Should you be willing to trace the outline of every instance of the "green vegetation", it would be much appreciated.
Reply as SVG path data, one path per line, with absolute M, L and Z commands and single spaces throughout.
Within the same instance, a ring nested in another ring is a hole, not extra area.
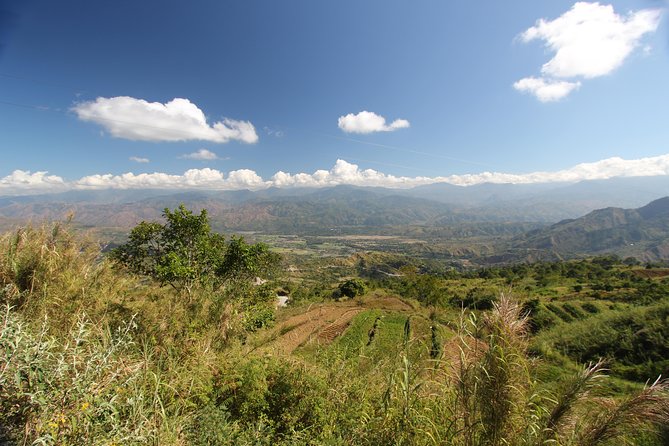
M 280 259 L 266 246 L 211 233 L 206 212 L 196 215 L 182 207 L 165 211 L 163 223 L 141 223 L 111 256 L 101 256 L 99 244 L 61 224 L 21 228 L 0 238 L 0 443 L 16 444 L 305 445 L 624 445 L 658 446 L 669 442 L 669 382 L 654 379 L 669 372 L 669 284 L 663 271 L 610 257 L 456 270 L 446 264 L 378 253 L 358 254 L 344 260 L 328 258 L 279 269 Z M 289 296 L 293 306 L 275 311 L 273 302 L 278 291 Z M 335 290 L 356 299 L 332 301 Z
M 184 290 L 190 295 L 196 285 L 216 290 L 227 280 L 243 281 L 261 274 L 266 274 L 268 268 L 274 265 L 276 257 L 269 253 L 266 245 L 260 243 L 252 245 L 246 244 L 242 238 L 233 238 L 227 246 L 222 235 L 211 232 L 206 210 L 202 210 L 200 215 L 195 215 L 182 205 L 174 211 L 165 208 L 163 215 L 167 224 L 142 222 L 131 231 L 128 242 L 113 250 L 111 257 L 134 273 L 148 276 L 179 291 Z
M 366 288 L 364 282 L 358 279 L 349 279 L 339 285 L 338 289 L 341 295 L 342 296 L 350 298 L 365 294 Z

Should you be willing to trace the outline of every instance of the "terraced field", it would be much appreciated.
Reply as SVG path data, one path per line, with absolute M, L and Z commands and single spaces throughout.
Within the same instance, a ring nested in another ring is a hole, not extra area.
M 270 333 L 268 337 L 269 341 L 260 346 L 260 351 L 270 351 L 274 353 L 289 354 L 301 346 L 314 343 L 321 345 L 326 345 L 332 342 L 346 330 L 355 316 L 363 311 L 374 309 L 398 312 L 410 312 L 414 311 L 413 307 L 400 299 L 392 296 L 375 296 L 361 301 L 334 302 L 313 305 L 303 312 L 279 322 Z

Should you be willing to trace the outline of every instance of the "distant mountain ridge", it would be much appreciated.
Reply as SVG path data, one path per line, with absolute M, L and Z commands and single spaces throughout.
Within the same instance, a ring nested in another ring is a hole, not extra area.
M 656 177 L 624 178 L 568 184 L 486 184 L 464 187 L 441 183 L 403 190 L 372 187 L 338 186 L 320 189 L 307 188 L 225 191 L 105 190 L 95 191 L 71 191 L 55 194 L 13 197 L 0 197 L 0 218 L 25 220 L 58 219 L 74 212 L 76 221 L 84 225 L 129 228 L 143 220 L 159 218 L 163 209 L 183 203 L 195 210 L 206 208 L 219 228 L 239 230 L 298 231 L 308 227 L 415 225 L 440 226 L 472 222 L 529 222 L 552 223 L 565 219 L 578 217 L 595 209 L 613 206 L 623 208 L 638 207 L 660 197 L 669 195 L 669 176 Z
M 113 229 L 115 234 L 124 234 L 141 220 L 159 220 L 164 208 L 173 208 L 183 203 L 195 212 L 207 208 L 214 230 L 228 232 L 254 231 L 266 234 L 328 235 L 337 234 L 390 234 L 459 241 L 456 251 L 470 248 L 475 237 L 485 237 L 486 255 L 495 254 L 488 261 L 497 262 L 552 259 L 610 252 L 649 260 L 669 258 L 669 176 L 644 178 L 623 178 L 569 184 L 511 185 L 490 184 L 468 187 L 436 184 L 405 190 L 344 186 L 317 189 L 311 188 L 222 191 L 109 190 L 97 191 L 78 191 L 38 196 L 0 197 L 0 225 L 7 227 L 28 220 L 38 221 L 63 219 L 72 213 L 76 223 L 83 226 Z
M 626 209 L 611 207 L 593 211 L 580 218 L 565 220 L 545 228 L 532 231 L 511 241 L 516 252 L 522 253 L 543 252 L 546 256 L 560 258 L 609 253 L 613 253 L 623 257 L 631 256 L 650 261 L 669 258 L 669 196 L 652 201 L 645 206 L 635 209 Z

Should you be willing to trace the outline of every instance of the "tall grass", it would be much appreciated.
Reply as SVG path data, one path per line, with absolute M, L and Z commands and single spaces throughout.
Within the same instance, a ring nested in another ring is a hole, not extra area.
M 3 433 L 6 439 L 23 439 L 23 443 L 42 444 L 99 444 L 104 441 L 117 444 L 141 444 L 156 438 L 164 415 L 160 413 L 160 393 L 146 387 L 145 381 L 150 365 L 133 351 L 135 346 L 131 337 L 132 322 L 114 332 L 102 331 L 82 316 L 63 339 L 49 335 L 49 320 L 45 320 L 37 331 L 30 330 L 22 317 L 7 305 L 2 313 L 0 339 L 0 419 L 7 431 Z
M 54 321 L 59 321 L 52 328 L 67 327 L 76 320 L 76 314 L 84 306 L 89 313 L 105 311 L 110 303 L 116 300 L 129 285 L 129 279 L 114 272 L 110 264 L 103 259 L 100 252 L 100 245 L 91 238 L 81 234 L 75 234 L 68 223 L 53 223 L 35 227 L 30 225 L 0 236 L 0 302 L 9 304 L 19 309 L 25 314 L 38 319 L 47 315 Z
M 209 445 L 388 445 L 523 446 L 554 445 L 570 446 L 621 445 L 643 440 L 645 446 L 662 444 L 660 439 L 669 424 L 669 382 L 658 380 L 624 397 L 608 398 L 597 390 L 605 378 L 604 363 L 596 361 L 552 388 L 536 381 L 536 361 L 528 353 L 527 318 L 512 296 L 503 293 L 488 312 L 463 312 L 454 338 L 442 345 L 435 333 L 436 318 L 373 311 L 356 316 L 352 328 L 323 354 L 289 358 L 255 356 L 242 346 L 243 337 L 235 336 L 253 316 L 253 305 L 236 305 L 229 295 L 200 291 L 188 299 L 115 269 L 100 255 L 98 245 L 60 225 L 20 229 L 0 237 L 0 440 L 20 444 L 119 445 L 124 444 Z M 580 323 L 584 328 L 604 317 L 595 315 Z
M 594 397 L 591 391 L 599 385 L 605 376 L 602 361 L 591 364 L 572 377 L 565 380 L 552 392 L 542 391 L 532 377 L 533 360 L 527 354 L 526 321 L 517 303 L 503 293 L 491 312 L 480 322 L 472 315 L 462 320 L 458 337 L 459 356 L 452 366 L 454 371 L 452 391 L 457 430 L 453 443 L 469 446 L 482 445 L 541 445 L 545 444 L 590 446 L 608 444 L 628 444 L 642 437 L 642 431 L 657 438 L 669 424 L 669 381 L 658 380 L 636 393 L 623 398 Z

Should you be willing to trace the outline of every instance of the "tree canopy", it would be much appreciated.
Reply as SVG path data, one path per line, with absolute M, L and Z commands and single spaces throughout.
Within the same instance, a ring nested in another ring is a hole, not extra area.
M 270 272 L 278 262 L 278 255 L 270 252 L 267 246 L 261 243 L 247 244 L 242 237 L 234 237 L 227 243 L 222 235 L 211 231 L 207 211 L 203 209 L 198 216 L 188 209 L 182 204 L 173 211 L 167 208 L 163 212 L 165 224 L 141 221 L 130 233 L 128 242 L 113 250 L 111 255 L 112 259 L 137 274 L 149 276 L 163 284 L 191 293 L 194 286 L 198 285 L 217 289 L 228 281 L 245 281 Z

